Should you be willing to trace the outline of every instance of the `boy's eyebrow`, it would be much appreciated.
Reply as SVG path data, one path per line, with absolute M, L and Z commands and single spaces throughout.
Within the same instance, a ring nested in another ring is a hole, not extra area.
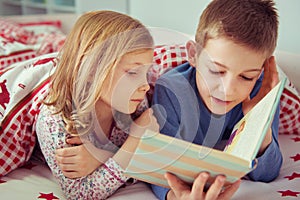
M 227 67 L 227 66 L 216 61 L 213 61 L 213 63 L 219 66 L 224 68 L 229 69 L 229 67 Z M 262 70 L 260 69 L 254 68 L 256 69 L 251 69 L 244 71 L 247 72 L 251 72 L 256 71 L 260 72 Z

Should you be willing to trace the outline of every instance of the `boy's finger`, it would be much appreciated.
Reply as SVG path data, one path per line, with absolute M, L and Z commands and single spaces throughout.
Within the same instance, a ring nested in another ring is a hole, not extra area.
M 238 189 L 240 185 L 241 181 L 242 180 L 239 180 L 237 181 L 231 185 L 226 188 L 224 192 L 220 195 L 221 199 L 230 199 L 233 195 Z
M 209 174 L 205 172 L 203 172 L 199 174 L 195 180 L 192 187 L 192 193 L 194 197 L 198 197 L 204 190 L 205 184 L 206 184 L 209 177 Z
M 172 191 L 174 192 L 175 196 L 181 196 L 182 191 L 184 191 L 188 189 L 189 191 L 189 188 L 182 180 L 178 178 L 174 175 L 168 172 L 165 174 L 165 178 L 166 178 L 169 185 Z
M 206 194 L 206 198 L 209 199 L 216 199 L 219 194 L 220 194 L 224 185 L 226 179 L 225 176 L 221 175 L 218 175 L 215 180 L 212 184 L 208 190 Z

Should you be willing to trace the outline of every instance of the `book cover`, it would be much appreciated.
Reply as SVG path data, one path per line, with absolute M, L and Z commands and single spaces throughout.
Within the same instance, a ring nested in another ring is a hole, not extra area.
M 210 173 L 212 178 L 217 175 L 222 174 L 226 176 L 227 184 L 234 182 L 244 176 L 255 168 L 255 158 L 260 146 L 271 123 L 277 107 L 286 81 L 282 80 L 250 111 L 237 123 L 233 130 L 230 138 L 223 152 L 222 151 L 191 143 L 183 140 L 147 130 L 141 139 L 137 148 L 130 162 L 125 171 L 127 175 L 143 181 L 158 185 L 165 187 L 169 187 L 164 175 L 167 171 L 176 175 L 184 181 L 188 183 L 192 183 L 197 175 L 202 171 L 206 171 Z

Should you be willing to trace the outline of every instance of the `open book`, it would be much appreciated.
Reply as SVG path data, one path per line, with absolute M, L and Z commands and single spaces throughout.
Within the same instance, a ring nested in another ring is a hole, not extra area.
M 221 174 L 226 175 L 227 180 L 227 184 L 231 183 L 241 178 L 254 169 L 256 165 L 255 158 L 268 129 L 272 122 L 285 84 L 286 78 L 279 83 L 236 124 L 226 145 L 224 151 L 222 151 L 191 143 L 180 139 L 157 133 L 147 130 L 141 139 L 137 148 L 130 162 L 125 171 L 127 175 L 143 181 L 158 185 L 165 187 L 169 187 L 164 175 L 167 171 L 176 175 L 187 183 L 192 183 L 197 175 L 202 171 L 206 171 L 210 173 L 212 177 Z

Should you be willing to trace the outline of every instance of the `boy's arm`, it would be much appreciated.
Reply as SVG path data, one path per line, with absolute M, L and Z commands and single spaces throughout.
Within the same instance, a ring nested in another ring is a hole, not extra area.
M 255 181 L 258 181 L 269 182 L 273 180 L 278 176 L 282 163 L 283 158 L 279 147 L 278 138 L 279 113 L 279 105 L 275 114 L 271 128 L 272 130 L 272 141 L 262 154 L 257 157 L 258 162 L 255 170 L 254 170 L 248 174 L 249 178 Z
M 267 182 L 271 181 L 277 177 L 279 173 L 282 163 L 282 155 L 280 150 L 278 141 L 278 137 L 279 117 L 280 105 L 279 105 L 274 116 L 272 124 L 270 129 L 266 136 L 266 137 L 261 147 L 257 156 L 257 162 L 258 160 L 257 166 L 255 170 L 248 174 L 251 179 L 257 181 L 262 181 Z M 279 79 L 274 56 L 271 56 L 264 64 L 264 68 L 263 79 L 260 78 L 261 83 L 261 87 L 260 87 L 258 92 L 252 99 L 248 109 L 252 107 L 251 103 L 255 105 L 259 101 L 279 82 Z M 243 104 L 243 110 L 245 114 L 244 105 L 246 104 Z

